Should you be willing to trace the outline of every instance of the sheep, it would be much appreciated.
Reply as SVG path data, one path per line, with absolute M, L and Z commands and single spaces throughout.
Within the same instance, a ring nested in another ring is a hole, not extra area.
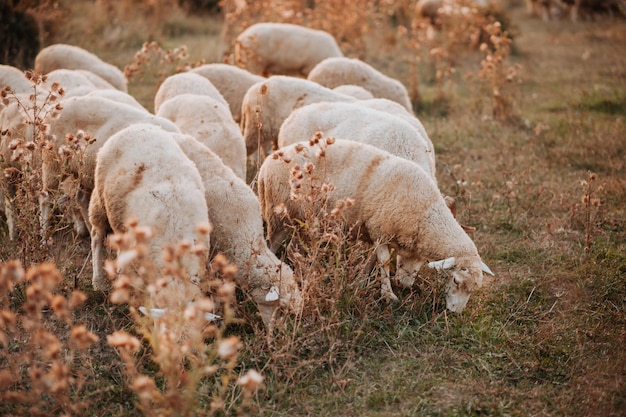
M 384 74 L 376 69 L 372 66 L 356 58 L 338 57 L 334 57 L 325 59 L 315 66 L 308 75 L 307 79 L 329 88 L 333 88 L 345 84 L 351 84 L 360 86 L 371 92 L 375 98 L 387 98 L 400 104 L 413 114 L 412 105 L 406 87 L 399 81 Z
M 363 106 L 360 101 L 355 103 L 339 102 L 323 102 L 310 104 L 293 111 L 282 124 L 280 129 L 277 143 L 279 148 L 311 138 L 319 131 L 326 136 L 347 138 L 363 143 L 367 143 L 419 164 L 436 182 L 435 171 L 435 157 L 427 142 L 413 126 L 401 118 L 385 112 L 376 110 Z
M 42 162 L 42 195 L 41 202 L 42 232 L 44 236 L 48 228 L 48 220 L 52 201 L 51 194 L 58 190 L 61 182 L 69 176 L 78 179 L 78 198 L 84 219 L 86 219 L 88 199 L 94 184 L 93 176 L 95 171 L 96 154 L 109 137 L 118 131 L 134 123 L 150 123 L 161 127 L 170 132 L 181 133 L 175 124 L 164 118 L 153 115 L 144 109 L 92 95 L 69 97 L 63 100 L 63 108 L 57 118 L 49 121 L 50 125 L 49 136 L 56 139 L 51 142 L 52 147 L 44 151 Z M 77 145 L 69 146 L 65 139 L 67 135 L 75 135 L 80 131 L 88 133 L 93 140 L 89 145 L 79 141 Z M 61 155 L 72 149 L 80 151 L 80 157 L 72 157 L 68 162 Z M 76 231 L 80 234 L 86 234 L 89 227 L 88 222 L 85 229 L 81 227 Z
M 239 124 L 241 118 L 241 108 L 243 97 L 248 89 L 254 84 L 263 81 L 264 77 L 257 75 L 237 66 L 223 63 L 210 63 L 189 70 L 189 72 L 196 73 L 208 79 L 220 92 L 229 105 L 234 121 Z
M 147 112 L 148 111 L 142 104 L 138 102 L 136 98 L 129 94 L 119 90 L 115 89 L 97 89 L 87 93 L 86 96 L 95 96 L 114 101 L 124 104 L 132 106 L 136 108 Z
M 286 236 L 288 227 L 282 213 L 287 213 L 289 219 L 302 219 L 307 210 L 304 199 L 292 199 L 290 182 L 293 181 L 303 195 L 307 195 L 311 183 L 302 177 L 307 171 L 305 164 L 311 163 L 323 173 L 321 181 L 333 184 L 324 203 L 333 208 L 341 200 L 352 199 L 352 204 L 345 207 L 341 213 L 347 226 L 359 231 L 358 236 L 361 240 L 376 244 L 376 257 L 383 270 L 381 292 L 384 299 L 392 301 L 397 300 L 390 283 L 390 247 L 402 256 L 403 264 L 394 279 L 408 281 L 413 280 L 424 263 L 430 260 L 429 267 L 453 270 L 447 286 L 447 309 L 460 312 L 465 306 L 471 293 L 482 285 L 483 271 L 493 274 L 482 261 L 473 242 L 453 217 L 432 178 L 418 165 L 370 145 L 349 140 L 335 139 L 311 144 L 301 142 L 282 148 L 266 158 L 259 170 L 258 189 L 262 215 L 267 224 L 267 237 L 270 249 L 276 252 Z
M 366 89 L 360 86 L 349 84 L 341 85 L 333 88 L 333 90 L 342 94 L 348 95 L 360 100 L 374 99 L 374 97 L 372 93 Z
M 342 52 L 333 36 L 327 32 L 293 24 L 281 23 L 257 23 L 250 26 L 238 35 L 235 41 L 235 63 L 253 73 L 265 76 L 274 75 L 290 75 L 306 77 L 313 67 L 324 59 L 331 57 L 343 57 Z
M 228 107 L 212 97 L 192 94 L 180 94 L 162 103 L 157 114 L 172 121 L 181 131 L 194 137 L 218 155 L 226 165 L 232 169 L 238 177 L 245 181 L 246 177 L 247 160 L 246 149 L 242 134 L 238 126 L 234 121 Z
M 246 145 L 248 156 L 259 150 L 262 155 L 267 155 L 271 149 L 277 149 L 277 139 L 280 127 L 289 114 L 295 109 L 314 102 L 331 101 L 357 102 L 355 98 L 339 93 L 308 80 L 287 76 L 273 76 L 262 82 L 253 85 L 245 94 L 242 104 L 242 116 L 240 125 Z
M 222 253 L 227 259 L 238 267 L 237 276 L 238 282 L 247 286 L 253 299 L 257 304 L 262 318 L 267 328 L 271 329 L 271 320 L 279 303 L 284 308 L 290 307 L 296 311 L 300 308 L 302 301 L 299 290 L 289 266 L 281 262 L 267 246 L 265 239 L 258 198 L 245 182 L 223 163 L 218 156 L 190 135 L 172 135 L 186 155 L 194 162 L 202 177 L 209 216 L 213 227 L 211 238 L 211 253 Z
M 434 146 L 422 123 L 413 113 L 408 111 L 405 107 L 394 101 L 382 98 L 374 98 L 376 99 L 362 100 L 360 104 L 371 109 L 385 112 L 401 118 L 413 126 L 427 142 L 430 151 L 434 153 Z
M 87 75 L 89 71 L 74 70 L 61 68 L 59 69 L 53 70 L 46 74 L 46 80 L 41 87 L 42 91 L 50 89 L 53 83 L 58 83 L 64 89 L 64 98 L 84 95 L 96 90 L 103 89 L 113 89 L 105 80 L 95 81 L 97 76 Z
M 18 68 L 8 65 L 4 65 L 0 64 L 0 91 L 4 90 L 6 87 L 10 87 L 15 94 L 27 94 L 33 92 L 33 85 L 25 76 L 24 72 Z M 3 106 L 0 100 L 0 108 Z
M 142 227 L 150 227 L 152 235 L 148 242 L 148 257 L 158 273 L 163 273 L 164 263 L 162 251 L 165 246 L 171 246 L 184 241 L 205 247 L 205 256 L 201 257 L 188 253 L 181 259 L 192 283 L 197 283 L 205 277 L 208 259 L 209 235 L 198 233 L 198 228 L 204 227 L 207 231 L 210 226 L 202 179 L 195 165 L 188 159 L 172 137 L 171 133 L 151 124 L 137 123 L 129 126 L 112 135 L 98 152 L 95 171 L 94 189 L 89 202 L 89 220 L 92 226 L 91 239 L 93 270 L 92 286 L 97 290 L 104 290 L 108 287 L 104 267 L 104 246 L 106 237 L 110 232 L 117 233 L 127 232 L 127 223 L 132 219 L 137 219 Z
M 190 72 L 185 72 L 172 75 L 166 78 L 159 87 L 155 95 L 154 104 L 154 113 L 158 113 L 160 106 L 167 100 L 177 95 L 188 93 L 190 94 L 205 95 L 210 96 L 228 107 L 228 104 L 219 91 L 209 80 L 198 74 Z
M 96 55 L 80 47 L 66 44 L 58 43 L 46 47 L 40 50 L 35 59 L 34 70 L 39 73 L 46 74 L 56 69 L 79 69 L 88 70 L 105 80 L 117 89 L 126 92 L 128 91 L 128 81 L 123 73 L 120 69 L 113 65 L 104 61 Z

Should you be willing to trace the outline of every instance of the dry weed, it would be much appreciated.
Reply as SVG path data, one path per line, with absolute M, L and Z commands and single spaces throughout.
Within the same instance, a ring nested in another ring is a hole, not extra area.
M 156 271 L 146 257 L 146 244 L 152 233 L 134 220 L 130 220 L 127 233 L 111 235 L 108 243 L 119 253 L 115 261 L 108 261 L 105 268 L 110 278 L 114 280 L 110 299 L 115 304 L 129 304 L 136 327 L 136 335 L 123 331 L 117 331 L 107 337 L 108 344 L 116 348 L 123 362 L 129 388 L 136 393 L 139 400 L 138 408 L 147 416 L 175 415 L 184 416 L 214 415 L 239 408 L 254 409 L 253 394 L 260 388 L 263 377 L 256 371 L 248 370 L 245 375 L 239 368 L 239 352 L 242 344 L 238 336 L 226 334 L 227 326 L 239 322 L 235 315 L 235 280 L 236 267 L 219 254 L 215 257 L 206 280 L 193 283 L 181 265 L 185 255 L 200 256 L 209 249 L 182 242 L 164 249 L 165 271 Z M 198 233 L 206 235 L 211 230 L 206 228 L 199 228 Z M 156 367 L 156 372 L 145 371 Z
M 74 291 L 67 297 L 56 291 L 63 278 L 54 264 L 46 263 L 31 266 L 24 269 L 19 261 L 10 261 L 0 265 L 0 343 L 2 350 L 0 378 L 0 412 L 4 415 L 21 415 L 44 416 L 61 414 L 78 415 L 91 405 L 92 400 L 85 388 L 85 382 L 93 377 L 92 372 L 90 348 L 98 341 L 98 337 L 88 329 L 86 325 L 73 321 L 73 313 L 88 297 L 80 291 Z

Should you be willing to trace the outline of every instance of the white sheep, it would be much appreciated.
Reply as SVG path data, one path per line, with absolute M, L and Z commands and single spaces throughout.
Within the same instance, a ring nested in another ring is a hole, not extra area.
M 232 169 L 238 177 L 246 181 L 246 165 L 247 159 L 245 143 L 239 127 L 234 121 L 228 106 L 210 96 L 190 94 L 180 94 L 162 103 L 156 115 L 170 120 L 184 133 L 191 135 L 218 155 L 226 165 Z
M 216 87 L 206 78 L 198 74 L 191 72 L 184 72 L 171 75 L 164 80 L 159 87 L 155 95 L 154 104 L 154 113 L 158 113 L 160 106 L 166 101 L 177 95 L 184 94 L 189 94 L 206 95 L 215 99 L 228 106 L 227 102 Z
M 104 251 L 105 239 L 110 232 L 117 233 L 127 232 L 127 223 L 132 219 L 137 219 L 140 225 L 151 229 L 152 236 L 148 242 L 148 256 L 158 273 L 162 273 L 165 263 L 162 252 L 163 248 L 185 241 L 191 244 L 203 245 L 207 251 L 204 258 L 189 253 L 181 260 L 192 282 L 197 282 L 205 277 L 208 258 L 209 237 L 198 233 L 198 228 L 203 226 L 209 229 L 209 220 L 202 179 L 195 165 L 185 155 L 173 138 L 172 134 L 155 125 L 138 123 L 121 130 L 109 138 L 98 153 L 95 174 L 95 187 L 89 202 L 89 220 L 92 225 L 91 236 L 93 267 L 93 289 L 104 289 L 108 286 L 104 266 Z
M 35 59 L 34 71 L 45 74 L 57 69 L 78 69 L 87 70 L 99 76 L 106 81 L 119 90 L 127 92 L 128 90 L 127 86 L 128 82 L 124 74 L 120 69 L 113 65 L 104 61 L 96 55 L 80 47 L 66 44 L 59 43 L 51 45 L 40 50 Z
M 46 81 L 41 86 L 41 91 L 49 91 L 53 83 L 58 83 L 64 89 L 64 98 L 85 95 L 95 90 L 104 89 L 113 89 L 111 85 L 102 79 L 98 80 L 94 74 L 88 75 L 90 71 L 82 70 L 75 70 L 62 68 L 53 70 L 46 74 Z
M 33 89 L 33 85 L 25 76 L 24 72 L 18 68 L 10 65 L 4 65 L 0 64 L 0 92 L 6 87 L 10 87 L 15 94 L 25 94 L 32 93 Z M 0 109 L 2 106 L 2 102 L 0 99 Z
M 385 112 L 401 118 L 413 126 L 427 142 L 430 150 L 434 153 L 434 146 L 421 121 L 413 113 L 408 111 L 405 107 L 394 101 L 382 98 L 374 98 L 376 99 L 362 100 L 360 104 L 371 109 Z
M 148 111 L 136 98 L 129 94 L 119 90 L 115 89 L 97 89 L 87 93 L 86 96 L 95 96 L 121 103 L 129 105 L 141 110 L 148 112 Z
M 332 89 L 339 93 L 351 96 L 357 99 L 362 100 L 373 99 L 374 97 L 372 93 L 366 89 L 360 86 L 350 84 L 340 85 Z
M 147 123 L 159 126 L 170 132 L 180 132 L 174 123 L 164 118 L 156 116 L 141 108 L 93 95 L 86 95 L 63 99 L 63 107 L 58 117 L 49 121 L 50 127 L 49 135 L 55 138 L 50 149 L 44 151 L 42 163 L 42 186 L 41 212 L 43 234 L 47 232 L 48 220 L 55 192 L 59 189 L 60 183 L 68 177 L 78 178 L 78 198 L 85 220 L 86 218 L 86 207 L 94 182 L 94 176 L 97 152 L 113 134 L 134 123 Z M 94 141 L 88 145 L 84 141 L 71 146 L 66 140 L 66 135 L 75 135 L 80 131 L 88 133 Z M 63 156 L 72 149 L 81 154 L 68 160 Z M 81 228 L 76 231 L 82 234 L 86 231 Z
M 339 138 L 345 138 L 372 145 L 418 164 L 436 181 L 435 162 L 435 156 L 428 143 L 414 127 L 402 118 L 389 113 L 369 108 L 362 105 L 362 101 L 352 103 L 344 102 L 323 102 L 310 104 L 293 111 L 282 124 L 278 138 L 278 148 L 310 139 L 319 131 L 324 135 Z
M 253 73 L 265 76 L 274 75 L 283 75 L 306 76 L 316 64 L 329 57 L 339 57 L 344 56 L 333 36 L 327 32 L 293 24 L 273 23 L 257 23 L 250 26 L 238 35 L 235 41 L 235 63 Z
M 216 154 L 189 135 L 173 135 L 178 144 L 188 157 L 194 162 L 202 177 L 209 216 L 213 229 L 211 236 L 211 254 L 222 253 L 232 263 L 238 267 L 237 276 L 238 282 L 247 288 L 258 307 L 264 323 L 271 329 L 271 320 L 279 304 L 283 307 L 298 310 L 302 302 L 301 296 L 292 271 L 289 266 L 281 262 L 267 246 L 265 239 L 258 198 L 246 183 L 232 172 L 220 159 Z
M 401 82 L 384 74 L 365 62 L 355 58 L 339 57 L 332 57 L 322 61 L 312 69 L 307 78 L 309 80 L 329 88 L 334 88 L 341 85 L 349 84 L 361 86 L 372 93 L 374 97 L 381 98 L 387 98 L 400 104 L 412 113 L 413 110 L 407 89 Z
M 254 84 L 263 81 L 264 77 L 257 75 L 237 66 L 223 63 L 209 63 L 189 70 L 189 72 L 196 73 L 206 78 L 219 90 L 221 94 L 228 103 L 234 120 L 239 123 L 241 119 L 241 109 L 243 97 L 249 88 Z
M 308 80 L 287 76 L 273 76 L 262 82 L 255 84 L 246 92 L 242 104 L 242 118 L 240 123 L 247 149 L 247 156 L 259 150 L 262 155 L 267 155 L 271 149 L 277 149 L 277 140 L 280 127 L 284 121 L 295 109 L 311 103 L 326 101 L 336 101 L 357 102 L 355 98 L 339 93 Z
M 482 285 L 482 272 L 492 273 L 481 260 L 475 245 L 452 215 L 432 178 L 418 165 L 367 144 L 338 139 L 331 144 L 323 141 L 311 147 L 308 142 L 302 142 L 283 148 L 269 156 L 260 167 L 258 189 L 263 218 L 267 223 L 267 233 L 270 249 L 275 250 L 281 245 L 289 228 L 282 213 L 286 211 L 291 219 L 301 219 L 310 208 L 304 199 L 292 199 L 291 182 L 301 187 L 299 193 L 307 195 L 310 185 L 308 180 L 291 174 L 292 169 L 296 174 L 306 175 L 305 163 L 312 163 L 321 177 L 320 181 L 332 184 L 333 188 L 327 195 L 327 207 L 334 207 L 339 200 L 353 199 L 353 204 L 345 207 L 341 213 L 348 227 L 355 226 L 360 232 L 360 239 L 376 244 L 376 256 L 383 269 L 381 294 L 386 300 L 397 300 L 390 283 L 390 247 L 403 258 L 402 268 L 396 274 L 396 279 L 407 281 L 413 280 L 422 265 L 430 261 L 429 266 L 451 270 L 451 277 L 448 283 L 447 308 L 453 311 L 461 311 L 465 306 L 471 293 Z

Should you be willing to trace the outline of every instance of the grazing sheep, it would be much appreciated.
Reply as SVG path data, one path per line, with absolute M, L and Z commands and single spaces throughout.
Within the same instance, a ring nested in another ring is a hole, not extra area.
M 165 265 L 162 253 L 163 248 L 185 241 L 209 247 L 208 233 L 204 239 L 198 233 L 198 227 L 209 227 L 208 211 L 201 177 L 195 165 L 188 159 L 172 137 L 172 133 L 150 124 L 137 123 L 119 131 L 108 139 L 98 152 L 95 172 L 95 186 L 89 202 L 89 219 L 92 226 L 91 241 L 93 260 L 93 289 L 105 289 L 107 280 L 104 268 L 104 247 L 106 236 L 110 233 L 122 233 L 127 231 L 127 223 L 132 219 L 137 219 L 140 225 L 151 228 L 152 236 L 148 242 L 148 256 L 158 273 L 162 272 Z M 183 264 L 193 283 L 205 277 L 208 255 L 207 251 L 205 259 L 188 253 L 183 259 Z
M 263 226 L 258 198 L 246 183 L 235 175 L 213 152 L 189 135 L 173 135 L 180 147 L 195 164 L 203 180 L 209 217 L 213 226 L 211 237 L 211 250 L 212 254 L 223 253 L 227 259 L 238 267 L 237 278 L 238 282 L 246 287 L 257 304 L 262 318 L 267 327 L 271 329 L 271 320 L 279 304 L 283 307 L 298 310 L 302 302 L 299 290 L 289 266 L 281 262 L 267 246 L 264 235 Z
M 247 149 L 247 156 L 259 150 L 262 155 L 267 155 L 271 149 L 276 149 L 279 130 L 283 122 L 293 110 L 308 104 L 325 101 L 336 101 L 357 102 L 355 98 L 335 92 L 314 82 L 294 77 L 284 76 L 273 76 L 264 81 L 253 85 L 245 94 L 242 105 L 242 118 L 240 123 Z
M 348 84 L 344 85 L 340 85 L 332 89 L 339 93 L 351 96 L 357 99 L 362 100 L 373 99 L 374 97 L 372 93 L 366 89 L 360 86 Z
M 308 75 L 307 79 L 329 88 L 334 88 L 341 85 L 350 84 L 360 86 L 371 92 L 374 97 L 381 98 L 386 98 L 396 102 L 405 107 L 408 111 L 413 112 L 412 105 L 406 88 L 401 82 L 382 73 L 370 65 L 358 59 L 343 57 L 326 58 L 314 67 Z
M 235 43 L 235 59 L 237 65 L 244 68 L 253 73 L 265 76 L 274 75 L 292 75 L 306 77 L 313 67 L 321 61 L 330 57 L 342 57 L 343 54 L 333 36 L 327 32 L 293 24 L 281 23 L 257 23 L 250 26 L 237 36 Z
M 54 44 L 40 50 L 35 59 L 34 71 L 45 74 L 57 69 L 78 69 L 87 70 L 99 76 L 116 88 L 124 92 L 128 91 L 127 85 L 128 81 L 122 71 L 113 65 L 104 61 L 94 54 L 82 48 L 76 46 L 65 44 Z
M 154 113 L 158 113 L 160 106 L 166 101 L 171 98 L 181 94 L 193 94 L 209 96 L 228 106 L 228 104 L 216 87 L 206 78 L 198 74 L 190 72 L 184 72 L 172 75 L 166 78 L 159 87 L 155 95 L 154 104 Z
M 134 123 L 147 123 L 159 126 L 168 131 L 179 133 L 179 129 L 170 121 L 164 118 L 156 116 L 143 109 L 93 95 L 87 95 L 68 98 L 63 100 L 63 108 L 57 118 L 50 120 L 50 136 L 57 138 L 52 143 L 52 148 L 45 151 L 43 155 L 42 166 L 42 193 L 41 206 L 42 228 L 45 235 L 48 227 L 48 219 L 53 199 L 51 195 L 59 189 L 60 183 L 68 177 L 78 178 L 78 195 L 85 220 L 87 219 L 86 212 L 89 196 L 94 185 L 93 177 L 95 170 L 96 154 L 110 136 L 122 129 Z M 87 145 L 83 142 L 78 142 L 78 145 L 69 146 L 65 139 L 67 135 L 76 135 L 80 130 L 89 134 L 94 142 Z M 80 157 L 72 157 L 69 161 L 62 156 L 72 149 L 81 153 Z M 82 234 L 84 230 L 76 230 Z
M 189 72 L 196 73 L 208 79 L 220 92 L 229 105 L 232 116 L 235 122 L 239 123 L 241 119 L 241 109 L 243 97 L 248 89 L 254 84 L 263 81 L 264 77 L 252 73 L 234 65 L 219 63 L 209 63 L 189 70 Z
M 376 244 L 376 254 L 383 271 L 381 294 L 386 300 L 398 300 L 392 290 L 389 273 L 390 247 L 403 258 L 402 268 L 396 274 L 396 280 L 410 281 L 414 279 L 424 262 L 433 261 L 428 266 L 446 269 L 453 267 L 448 285 L 447 308 L 453 311 L 461 311 L 465 306 L 471 293 L 482 285 L 482 271 L 492 273 L 482 262 L 473 242 L 453 217 L 432 178 L 418 165 L 367 144 L 337 139 L 334 143 L 322 141 L 312 146 L 304 141 L 281 149 L 265 160 L 259 171 L 258 186 L 262 215 L 267 224 L 267 233 L 270 249 L 277 250 L 286 236 L 288 228 L 281 213 L 287 212 L 290 219 L 301 219 L 307 211 L 305 199 L 291 199 L 291 182 L 300 187 L 300 193 L 307 195 L 311 183 L 298 175 L 306 175 L 305 163 L 312 163 L 322 175 L 321 181 L 332 184 L 333 188 L 327 195 L 327 207 L 334 207 L 338 201 L 350 198 L 354 202 L 341 211 L 347 227 L 354 227 L 361 239 Z
M 246 177 L 246 164 L 247 158 L 245 144 L 239 126 L 234 122 L 228 106 L 209 96 L 190 94 L 180 94 L 162 103 L 157 114 L 172 121 L 182 132 L 191 135 L 214 152 L 222 159 L 223 163 L 232 169 L 237 176 L 245 181 Z
M 372 109 L 364 106 L 359 101 L 354 103 L 340 102 L 323 102 L 310 104 L 293 111 L 281 126 L 278 138 L 278 147 L 280 148 L 312 138 L 318 131 L 324 135 L 339 138 L 348 138 L 355 141 L 372 145 L 418 164 L 436 181 L 435 172 L 435 157 L 427 142 L 413 126 L 401 118 L 385 112 Z

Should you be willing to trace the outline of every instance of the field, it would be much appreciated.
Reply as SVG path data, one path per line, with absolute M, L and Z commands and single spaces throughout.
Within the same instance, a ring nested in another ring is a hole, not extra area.
M 512 44 L 469 45 L 453 28 L 462 24 L 452 18 L 440 33 L 414 31 L 412 39 L 394 26 L 407 20 L 408 2 L 398 2 L 392 18 L 379 18 L 365 28 L 352 23 L 361 16 L 344 1 L 326 13 L 328 27 L 343 28 L 344 49 L 404 83 L 411 90 L 416 112 L 436 147 L 438 184 L 443 193 L 456 198 L 459 223 L 476 229 L 470 233 L 483 259 L 495 274 L 459 314 L 445 313 L 442 275 L 424 269 L 413 289 L 395 289 L 401 303 L 389 305 L 380 299 L 379 280 L 363 272 L 361 260 L 368 248 L 348 244 L 330 223 L 329 232 L 340 236 L 333 245 L 321 245 L 293 264 L 303 283 L 310 279 L 307 305 L 301 318 L 284 318 L 270 344 L 252 302 L 238 292 L 237 316 L 206 341 L 210 346 L 238 340 L 238 355 L 207 355 L 201 366 L 217 365 L 206 377 L 193 381 L 195 361 L 186 356 L 186 366 L 171 365 L 179 374 L 168 374 L 146 325 L 125 304 L 116 304 L 91 288 L 90 242 L 74 237 L 69 226 L 61 225 L 55 239 L 42 247 L 33 237 L 10 242 L 4 222 L 0 231 L 0 415 L 96 415 L 100 416 L 189 415 L 344 416 L 626 416 L 626 26 L 623 20 L 603 17 L 572 23 L 568 19 L 546 22 L 527 14 L 524 3 L 511 1 L 500 6 Z M 230 53 L 232 34 L 245 19 L 224 23 L 223 14 L 186 16 L 179 10 L 134 10 L 130 1 L 104 16 L 91 1 L 67 2 L 58 16 L 48 10 L 44 20 L 51 33 L 44 43 L 64 42 L 79 45 L 121 68 L 131 65 L 145 41 L 157 41 L 161 53 L 186 45 L 188 55 L 163 64 L 151 60 L 129 82 L 129 92 L 150 110 L 159 79 L 183 65 L 220 61 Z M 32 272 L 30 276 L 52 276 L 57 293 L 71 299 L 73 290 L 87 295 L 64 319 L 56 319 L 52 296 L 33 310 L 27 283 L 8 284 L 17 267 L 9 261 L 19 258 L 24 268 L 48 260 L 59 270 Z M 120 329 L 142 340 L 141 348 L 126 350 L 106 337 Z M 238 379 L 254 368 L 264 377 L 261 389 L 249 389 Z M 281 16 L 278 3 L 259 1 L 256 17 Z M 71 333 L 79 325 L 97 340 Z M 138 374 L 148 376 L 154 385 L 139 386 Z M 46 346 L 60 344 L 56 354 L 46 356 Z M 56 371 L 65 385 L 53 384 Z M 481 66 L 490 55 L 493 67 Z M 36 330 L 52 339 L 32 336 Z M 64 362 L 63 372 L 53 366 Z

